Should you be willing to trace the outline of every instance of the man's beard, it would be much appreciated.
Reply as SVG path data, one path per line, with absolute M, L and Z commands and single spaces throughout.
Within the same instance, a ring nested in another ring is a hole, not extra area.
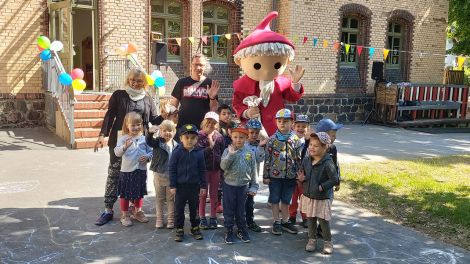
M 265 81 L 261 80 L 260 82 L 259 80 L 260 96 L 262 98 L 262 102 L 264 107 L 268 107 L 267 106 L 269 102 L 270 96 L 273 92 L 274 90 L 274 80 Z

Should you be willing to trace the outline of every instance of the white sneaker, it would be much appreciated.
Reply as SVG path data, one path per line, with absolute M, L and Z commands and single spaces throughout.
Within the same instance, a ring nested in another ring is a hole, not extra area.
M 316 248 L 316 239 L 309 239 L 307 244 L 305 248 L 306 251 L 310 252 L 314 252 Z
M 122 225 L 128 227 L 133 225 L 133 224 L 129 216 L 125 215 L 123 215 L 122 217 L 121 215 L 120 221 Z
M 331 241 L 324 241 L 324 245 L 323 254 L 332 254 L 333 252 L 333 245 Z

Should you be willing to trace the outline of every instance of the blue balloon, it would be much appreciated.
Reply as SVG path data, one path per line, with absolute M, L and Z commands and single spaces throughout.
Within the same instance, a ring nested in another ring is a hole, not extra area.
M 162 77 L 160 77 L 156 79 L 155 82 L 155 87 L 163 87 L 165 84 L 165 79 Z
M 45 49 L 47 50 L 43 50 L 40 54 L 40 58 L 45 61 L 51 59 L 51 54 L 49 49 Z
M 66 85 L 67 86 L 71 85 L 73 80 L 72 81 L 72 77 L 69 74 L 64 72 L 59 75 L 59 81 L 62 85 Z

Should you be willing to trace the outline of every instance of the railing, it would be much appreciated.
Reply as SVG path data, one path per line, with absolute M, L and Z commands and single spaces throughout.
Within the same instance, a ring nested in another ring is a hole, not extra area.
M 104 89 L 105 92 L 112 92 L 121 89 L 125 80 L 127 73 L 130 69 L 139 67 L 132 62 L 132 61 L 127 58 L 123 58 L 119 56 L 115 55 L 110 55 L 107 60 L 108 70 L 109 70 L 108 75 L 107 85 Z
M 73 146 L 75 140 L 74 135 L 74 95 L 73 90 L 71 86 L 65 86 L 60 83 L 58 78 L 61 72 L 65 72 L 59 57 L 54 52 L 50 54 L 53 56 L 50 60 L 44 61 L 42 65 L 43 69 L 43 86 L 45 90 L 51 92 L 52 96 L 57 99 L 57 104 L 64 117 L 67 126 L 70 133 L 70 138 L 68 143 Z

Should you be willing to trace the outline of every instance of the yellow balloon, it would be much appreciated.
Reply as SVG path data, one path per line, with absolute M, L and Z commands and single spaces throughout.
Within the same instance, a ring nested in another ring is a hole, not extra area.
M 158 90 L 159 96 L 161 97 L 165 95 L 165 87 L 159 87 Z
M 151 76 L 147 74 L 146 77 L 147 82 L 149 86 L 153 86 L 155 81 Z
M 86 82 L 84 80 L 80 79 L 76 79 L 72 81 L 72 86 L 74 90 L 79 91 L 83 91 L 86 87 Z

